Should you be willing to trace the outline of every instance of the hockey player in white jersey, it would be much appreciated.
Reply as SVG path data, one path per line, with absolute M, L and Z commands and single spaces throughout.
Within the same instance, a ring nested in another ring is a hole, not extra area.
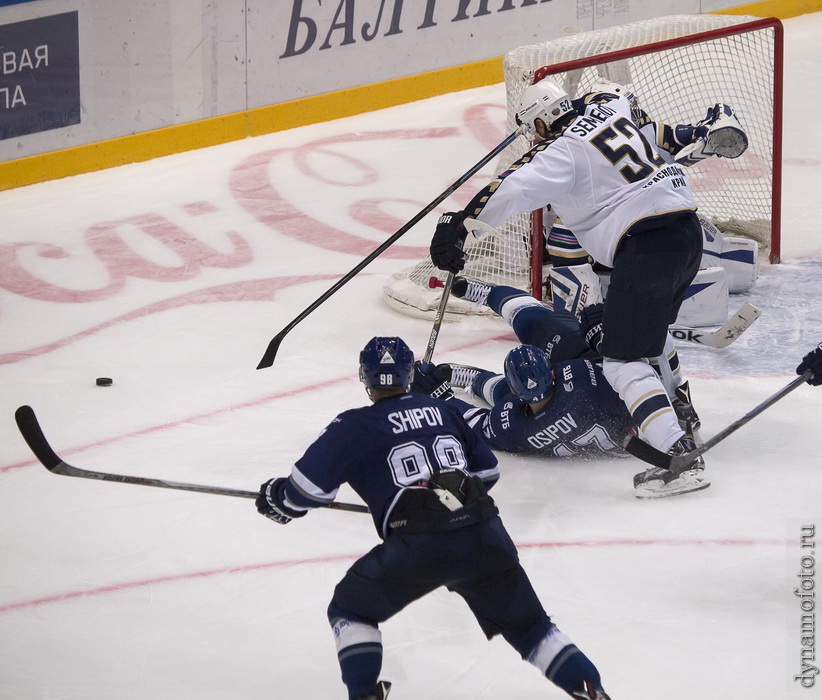
M 635 95 L 624 87 L 614 83 L 598 83 L 593 86 L 590 92 L 577 100 L 572 101 L 572 106 L 580 106 L 598 98 L 602 94 L 621 95 L 628 99 L 632 109 L 632 118 L 644 135 L 666 161 L 690 167 L 710 157 L 728 158 L 733 159 L 740 157 L 748 148 L 748 139 L 731 106 L 720 102 L 707 109 L 706 116 L 695 124 L 669 124 L 654 122 L 640 107 Z M 545 259 L 555 266 L 567 266 L 594 262 L 582 247 L 574 234 L 560 218 L 556 218 L 546 236 L 545 245 Z
M 602 93 L 591 97 L 578 112 L 565 91 L 551 79 L 544 79 L 524 91 L 517 118 L 543 140 L 477 194 L 462 211 L 441 216 L 429 250 L 436 267 L 456 274 L 465 266 L 462 245 L 468 232 L 462 222 L 469 216 L 495 228 L 514 215 L 550 205 L 596 262 L 613 269 L 601 324 L 594 324 L 589 335 L 601 348 L 604 374 L 628 408 L 644 439 L 658 450 L 679 455 L 695 449 L 694 439 L 681 428 L 665 386 L 650 364 L 652 359 L 663 362 L 669 324 L 674 322 L 686 292 L 698 270 L 702 252 L 702 235 L 695 201 L 682 166 L 666 160 L 638 127 L 627 94 Z M 676 482 L 679 493 L 702 488 L 704 462 L 700 458 L 678 473 L 655 467 L 635 476 L 634 485 L 639 490 L 664 490 Z

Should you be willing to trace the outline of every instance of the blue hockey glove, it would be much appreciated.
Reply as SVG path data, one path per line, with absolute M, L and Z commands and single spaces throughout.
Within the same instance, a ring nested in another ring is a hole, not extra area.
M 822 342 L 816 348 L 804 357 L 800 365 L 796 368 L 796 373 L 800 375 L 804 374 L 806 370 L 810 370 L 815 374 L 807 380 L 807 383 L 813 386 L 817 386 L 822 385 Z
M 462 247 L 468 233 L 463 223 L 468 214 L 464 212 L 448 212 L 439 218 L 429 251 L 433 264 L 439 269 L 456 274 L 464 268 L 465 262 Z
M 284 495 L 283 490 L 289 478 L 279 477 L 268 481 L 261 485 L 259 494 L 255 502 L 258 512 L 268 518 L 279 524 L 286 524 L 295 518 L 303 517 L 307 511 L 297 511 L 284 505 Z
M 603 335 L 602 324 L 604 316 L 604 303 L 601 302 L 584 307 L 581 312 L 580 322 L 585 341 L 591 349 L 602 355 L 602 345 Z
M 426 394 L 432 397 L 447 400 L 453 398 L 454 394 L 451 385 L 440 368 L 434 366 L 433 363 L 425 363 L 418 361 L 414 363 L 415 371 L 410 390 L 413 393 L 417 393 Z

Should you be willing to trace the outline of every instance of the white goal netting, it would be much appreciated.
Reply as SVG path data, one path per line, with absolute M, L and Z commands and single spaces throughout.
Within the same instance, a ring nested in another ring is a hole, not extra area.
M 546 43 L 523 46 L 508 52 L 503 59 L 508 111 L 506 134 L 516 129 L 514 116 L 523 90 L 533 82 L 536 71 L 562 83 L 572 97 L 582 95 L 602 79 L 627 85 L 635 93 L 642 108 L 656 121 L 672 124 L 698 122 L 717 101 L 731 104 L 749 137 L 749 149 L 737 160 L 709 158 L 689 168 L 689 178 L 701 212 L 727 234 L 757 239 L 761 255 L 770 255 L 778 263 L 779 237 L 779 155 L 781 128 L 781 26 L 777 20 L 762 20 L 754 17 L 721 15 L 674 15 L 589 32 L 571 33 Z M 512 217 L 500 230 L 500 234 L 466 241 L 467 263 L 465 273 L 498 284 L 507 284 L 533 290 L 542 280 L 531 280 L 531 234 L 533 222 L 541 232 L 541 212 Z M 427 259 L 393 274 L 383 288 L 385 300 L 392 307 L 411 316 L 433 317 L 439 304 L 442 288 L 430 285 L 432 276 L 441 281 L 446 277 Z M 502 172 L 530 148 L 530 143 L 520 136 L 499 157 L 496 173 Z M 449 313 L 480 313 L 488 310 L 452 297 L 447 308 Z

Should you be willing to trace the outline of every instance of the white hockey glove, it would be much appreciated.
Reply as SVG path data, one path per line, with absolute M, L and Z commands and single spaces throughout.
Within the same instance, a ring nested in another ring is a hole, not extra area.
M 733 159 L 741 156 L 748 147 L 748 137 L 735 116 L 732 108 L 728 105 L 718 103 L 709 109 L 705 119 L 697 123 L 694 132 L 694 141 L 676 154 L 675 161 L 686 166 L 692 165 L 712 155 Z

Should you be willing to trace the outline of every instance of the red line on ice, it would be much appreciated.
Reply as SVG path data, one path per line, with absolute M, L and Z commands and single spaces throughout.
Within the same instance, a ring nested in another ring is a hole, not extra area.
M 270 562 L 187 573 L 134 581 L 48 596 L 0 605 L 0 613 L 36 607 L 104 594 L 113 593 L 161 584 L 171 584 L 184 581 L 206 578 L 217 575 L 241 573 L 266 569 L 282 569 L 305 565 L 324 564 L 356 560 L 362 553 L 349 554 Z M 516 544 L 520 550 L 533 549 L 591 548 L 650 546 L 734 546 L 739 547 L 762 546 L 785 546 L 789 543 L 785 540 L 730 539 L 693 539 L 671 540 L 637 539 L 613 540 L 596 540 L 520 543 Z
M 174 428 L 187 423 L 198 421 L 220 415 L 227 412 L 262 405 L 272 401 L 290 397 L 348 381 L 358 381 L 353 372 L 342 377 L 332 378 L 310 385 L 305 385 L 250 401 L 238 404 L 234 404 L 205 413 L 157 425 L 144 428 L 140 430 L 71 448 L 63 449 L 58 446 L 54 446 L 56 451 L 62 456 L 80 452 L 93 448 L 111 444 L 136 437 Z M 495 341 L 506 340 L 517 341 L 512 332 L 490 338 L 457 345 L 450 347 L 448 351 L 453 352 Z M 0 467 L 0 474 L 19 468 L 38 464 L 36 459 L 28 459 L 23 461 L 10 464 Z

